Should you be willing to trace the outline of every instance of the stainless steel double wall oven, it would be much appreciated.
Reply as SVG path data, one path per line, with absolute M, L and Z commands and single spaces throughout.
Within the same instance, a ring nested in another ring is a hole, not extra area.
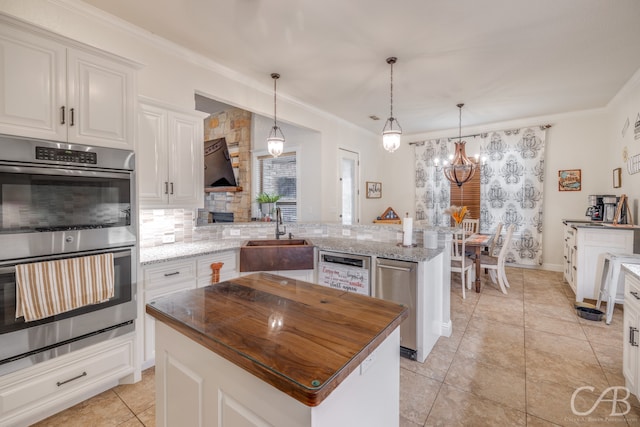
M 78 145 L 0 135 L 0 341 L 0 375 L 7 373 L 134 330 L 137 261 L 135 203 L 134 155 L 132 151 Z M 106 302 L 87 306 L 36 321 L 25 322 L 23 317 L 16 318 L 16 265 L 44 261 L 87 256 L 109 252 L 114 253 L 115 295 Z

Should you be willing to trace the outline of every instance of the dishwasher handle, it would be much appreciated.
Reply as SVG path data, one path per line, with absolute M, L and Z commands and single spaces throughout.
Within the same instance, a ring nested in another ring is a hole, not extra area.
M 389 265 L 377 263 L 377 267 L 390 269 L 395 270 L 403 271 L 405 272 L 409 272 L 413 270 L 413 267 L 400 267 Z
M 336 256 L 326 254 L 322 254 L 322 261 L 329 263 L 345 265 L 362 268 L 366 268 L 364 260 L 360 259 L 346 257 Z

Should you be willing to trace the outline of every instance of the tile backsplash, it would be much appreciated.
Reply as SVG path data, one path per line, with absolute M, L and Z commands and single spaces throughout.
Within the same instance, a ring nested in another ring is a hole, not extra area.
M 188 243 L 206 240 L 233 239 L 266 239 L 275 237 L 275 222 L 246 222 L 215 224 L 196 226 L 197 217 L 194 211 L 182 209 L 154 209 L 140 211 L 140 247 L 151 247 L 170 243 Z M 295 237 L 324 237 L 353 239 L 362 241 L 399 243 L 403 241 L 402 225 L 344 225 L 337 223 L 285 223 L 287 236 L 289 232 Z M 426 227 L 416 227 L 413 231 L 413 242 L 419 245 L 423 245 L 423 231 Z M 426 229 L 437 229 L 431 226 Z

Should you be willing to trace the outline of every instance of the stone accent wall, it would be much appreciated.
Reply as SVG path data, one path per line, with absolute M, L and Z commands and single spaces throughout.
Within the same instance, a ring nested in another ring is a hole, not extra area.
M 249 111 L 233 108 L 208 117 L 204 122 L 204 141 L 225 137 L 231 156 L 237 154 L 237 157 L 232 157 L 237 184 L 242 188 L 242 192 L 214 193 L 205 193 L 205 206 L 204 219 L 209 212 L 232 212 L 234 216 L 234 221 L 247 222 L 251 220 L 251 123 L 252 117 Z

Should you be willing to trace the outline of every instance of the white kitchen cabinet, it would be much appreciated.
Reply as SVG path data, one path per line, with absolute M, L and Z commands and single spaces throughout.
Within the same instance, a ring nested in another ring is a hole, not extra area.
M 58 357 L 0 377 L 0 426 L 20 426 L 29 425 L 118 385 L 124 378 L 134 373 L 134 349 L 135 335 L 132 333 L 103 342 Z
M 145 98 L 140 100 L 138 112 L 138 151 L 139 200 L 141 208 L 202 208 L 204 204 L 204 141 L 203 120 L 206 114 L 197 112 L 187 112 L 174 109 Z
M 143 287 L 143 298 L 140 298 L 140 306 L 139 313 L 144 314 L 144 328 L 142 342 L 143 351 L 142 358 L 142 370 L 155 365 L 155 344 L 154 340 L 155 328 L 155 320 L 150 316 L 146 314 L 145 305 L 158 298 L 188 289 L 194 289 L 196 286 L 196 263 L 195 259 L 188 259 L 179 261 L 169 262 L 142 267 Z
M 565 224 L 564 229 L 564 243 L 563 254 L 565 263 L 564 266 L 564 275 L 565 279 L 573 289 L 575 293 L 576 290 L 575 283 L 575 265 L 576 243 L 576 237 L 575 239 L 576 230 L 569 224 Z
M 220 271 L 220 281 L 225 281 L 239 276 L 238 267 L 239 250 L 230 250 L 208 255 L 201 256 L 197 258 L 197 287 L 203 287 L 211 284 L 212 276 L 211 264 L 214 263 L 221 262 L 224 264 Z
M 626 387 L 636 396 L 640 396 L 640 377 L 639 379 L 640 368 L 640 281 L 626 272 L 625 277 L 624 310 L 623 321 L 623 372 Z
M 634 229 L 623 229 L 605 226 L 591 227 L 579 225 L 573 228 L 575 235 L 575 244 L 571 244 L 571 237 L 565 241 L 565 255 L 568 256 L 565 271 L 565 278 L 572 288 L 576 295 L 576 301 L 581 302 L 585 299 L 598 300 L 600 284 L 596 277 L 596 272 L 600 254 L 608 252 L 624 254 L 632 254 L 634 247 Z M 569 233 L 565 227 L 565 240 Z M 566 225 L 570 228 L 570 224 Z
M 0 61 L 4 70 L 0 75 L 0 133 L 82 144 L 127 149 L 133 149 L 134 125 L 135 63 L 23 24 L 17 24 L 8 17 L 0 17 Z

